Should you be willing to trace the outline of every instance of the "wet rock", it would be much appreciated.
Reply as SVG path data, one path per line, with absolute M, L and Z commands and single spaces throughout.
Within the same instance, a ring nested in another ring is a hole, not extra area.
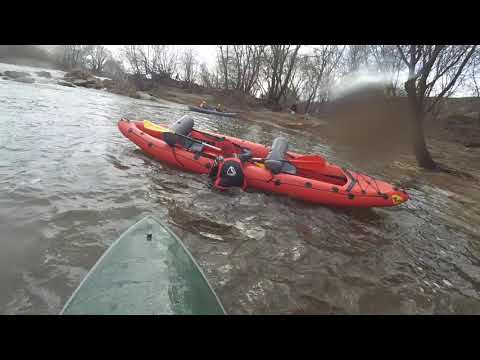
M 66 73 L 64 76 L 65 79 L 81 79 L 85 80 L 90 77 L 93 76 L 88 72 L 80 69 L 76 69 Z
M 152 100 L 153 98 L 154 97 L 145 92 L 141 91 L 137 91 L 137 95 L 139 99 L 146 100 Z
M 137 91 L 136 94 L 137 96 L 135 97 L 144 100 L 157 101 L 159 100 L 155 97 L 145 92 L 141 91 Z
M 9 80 L 9 78 L 7 77 L 2 77 L 3 80 Z
M 23 77 L 19 78 L 14 78 L 13 81 L 27 83 L 34 83 L 35 81 L 34 79 L 27 77 Z
M 101 80 L 93 76 L 89 76 L 85 79 L 90 83 L 95 83 L 99 81 L 101 81 Z
M 83 86 L 90 88 L 101 89 L 103 86 L 103 82 L 99 79 L 94 77 L 90 77 L 86 79 L 87 83 Z
M 104 88 L 102 80 L 99 79 L 86 71 L 82 70 L 73 70 L 73 71 L 66 73 L 64 76 L 65 79 L 77 86 L 85 87 L 90 88 L 100 89 Z
M 110 79 L 104 79 L 103 82 L 103 87 L 109 89 L 114 87 L 114 81 Z
M 89 83 L 88 80 L 82 79 L 76 79 L 72 80 L 72 83 L 77 86 L 85 86 Z
M 102 85 L 97 83 L 91 83 L 86 86 L 88 88 L 101 90 L 102 89 Z
M 6 76 L 14 79 L 19 78 L 24 78 L 30 76 L 30 74 L 25 72 L 11 71 L 5 71 L 4 74 Z
M 92 77 L 85 79 L 75 79 L 71 82 L 77 86 L 80 86 L 90 88 L 102 88 L 102 82 L 98 79 Z
M 37 76 L 46 78 L 50 78 L 52 77 L 50 72 L 44 71 L 38 71 L 40 72 L 36 72 Z
M 69 82 L 63 81 L 58 81 L 57 84 L 62 86 L 71 87 L 76 87 L 75 85 Z

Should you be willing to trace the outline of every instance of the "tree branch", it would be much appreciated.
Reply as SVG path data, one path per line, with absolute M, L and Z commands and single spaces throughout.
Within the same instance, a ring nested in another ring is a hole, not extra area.
M 435 99 L 426 112 L 428 113 L 429 112 L 433 109 L 436 104 L 444 95 L 455 83 L 461 74 L 463 70 L 463 69 L 470 59 L 476 48 L 476 45 L 473 45 L 469 52 L 464 59 L 462 63 L 455 73 L 455 75 L 445 88 L 441 91 L 441 93 L 437 95 Z
M 426 85 L 428 87 L 433 86 L 436 81 L 441 77 L 449 70 L 457 64 L 465 53 L 469 50 L 468 49 L 467 47 L 461 54 L 457 56 L 455 61 L 445 67 L 445 69 L 436 75 L 433 80 Z
M 406 65 L 409 66 L 410 64 L 403 51 L 401 47 L 402 46 L 396 45 L 397 49 L 398 49 L 401 56 Z

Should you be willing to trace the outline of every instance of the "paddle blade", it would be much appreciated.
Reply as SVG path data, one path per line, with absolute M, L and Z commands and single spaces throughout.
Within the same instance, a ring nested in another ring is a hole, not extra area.
M 169 132 L 169 129 L 155 124 L 147 120 L 144 120 L 143 123 L 144 128 L 146 129 L 155 131 L 160 132 Z
M 294 159 L 287 160 L 297 168 L 300 169 L 312 171 L 316 171 L 322 168 L 326 165 L 326 160 L 320 156 L 316 155 L 307 155 L 303 156 L 300 156 Z

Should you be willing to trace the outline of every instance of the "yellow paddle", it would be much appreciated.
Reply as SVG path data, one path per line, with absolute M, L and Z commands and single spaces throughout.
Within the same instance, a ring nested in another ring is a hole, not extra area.
M 177 136 L 182 137 L 191 141 L 197 143 L 201 144 L 206 147 L 214 150 L 218 152 L 222 152 L 222 149 L 208 144 L 203 142 L 184 135 L 173 132 L 169 129 L 153 123 L 147 120 L 144 120 L 143 123 L 145 129 L 161 132 L 163 133 L 163 139 L 170 145 L 175 144 L 177 140 L 171 136 Z M 171 135 L 166 135 L 170 133 Z
M 144 128 L 151 130 L 160 132 L 164 132 L 169 131 L 169 129 L 153 123 L 151 121 L 145 120 L 144 119 L 143 124 Z

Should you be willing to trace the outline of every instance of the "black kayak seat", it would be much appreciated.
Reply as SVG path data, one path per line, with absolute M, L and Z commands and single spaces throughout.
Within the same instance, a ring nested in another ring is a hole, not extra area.
M 296 168 L 291 164 L 285 161 L 285 156 L 288 149 L 288 142 L 286 138 L 280 136 L 280 137 L 275 138 L 272 144 L 271 149 L 265 160 L 265 165 L 272 173 L 277 174 L 282 172 L 290 174 L 296 174 Z
M 194 122 L 193 118 L 187 115 L 184 115 L 179 119 L 169 126 L 169 129 L 173 132 L 181 135 L 188 136 L 189 136 L 192 131 L 194 126 Z
M 166 132 L 162 135 L 164 140 L 168 145 L 173 146 L 178 142 L 187 148 L 190 148 L 194 143 L 191 141 L 182 137 L 174 135 L 177 134 L 185 136 L 189 136 L 193 130 L 194 122 L 193 118 L 187 115 L 185 115 L 170 125 L 169 128 L 172 132 Z

